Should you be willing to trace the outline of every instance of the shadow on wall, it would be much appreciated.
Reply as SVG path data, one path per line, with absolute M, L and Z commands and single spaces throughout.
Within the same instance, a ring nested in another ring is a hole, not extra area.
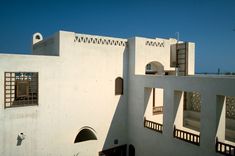
M 108 131 L 102 150 L 103 151 L 98 154 L 101 156 L 126 156 L 126 152 L 127 146 L 126 147 L 127 139 L 127 91 L 128 93 L 127 88 L 128 75 L 127 77 L 128 71 L 128 63 L 127 65 L 128 59 L 127 49 L 126 47 L 123 53 L 123 92 L 120 92 L 120 95 L 114 95 L 118 92 L 114 91 L 113 92 L 114 96 L 120 96 L 117 106 L 112 119 L 111 124 Z

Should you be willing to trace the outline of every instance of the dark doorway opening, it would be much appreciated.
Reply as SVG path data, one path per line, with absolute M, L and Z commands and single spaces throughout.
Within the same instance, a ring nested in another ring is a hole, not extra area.
M 132 144 L 130 145 L 129 146 L 129 156 L 135 156 L 135 148 Z

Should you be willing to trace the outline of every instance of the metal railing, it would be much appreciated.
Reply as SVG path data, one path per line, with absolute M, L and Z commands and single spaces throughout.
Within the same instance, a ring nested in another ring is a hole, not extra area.
M 218 138 L 216 138 L 216 152 L 223 154 L 227 156 L 235 156 L 235 146 L 233 146 L 229 144 L 223 143 L 218 141 Z
M 153 108 L 153 115 L 163 114 L 163 106 L 156 106 L 154 107 Z
M 162 124 L 147 120 L 148 119 L 144 118 L 144 127 L 148 128 L 149 129 L 154 130 L 154 131 L 162 133 L 163 131 L 163 125 Z
M 195 134 L 185 131 L 177 129 L 176 128 L 174 125 L 174 130 L 173 134 L 174 138 L 175 138 L 191 143 L 196 145 L 200 145 L 200 136 L 196 134 Z

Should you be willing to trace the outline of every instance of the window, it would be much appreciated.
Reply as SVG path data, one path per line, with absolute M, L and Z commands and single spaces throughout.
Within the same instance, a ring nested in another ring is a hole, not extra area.
M 157 88 L 153 88 L 153 115 L 156 115 L 163 114 L 163 89 Z
M 38 105 L 38 73 L 34 72 L 26 73 L 28 72 L 5 72 L 5 108 L 20 106 L 37 105 Z
M 97 138 L 95 134 L 91 128 L 87 127 L 86 127 L 82 129 L 77 135 L 75 139 L 74 143 L 77 143 L 90 140 L 97 140 Z
M 173 114 L 175 119 L 174 120 L 174 126 L 173 137 L 196 145 L 200 146 L 200 120 L 201 100 L 201 96 L 200 92 L 194 91 L 189 92 L 187 91 L 175 91 L 174 96 L 174 109 Z
M 183 125 L 184 126 L 188 128 L 192 129 L 196 131 L 200 131 L 200 121 L 201 103 L 201 94 L 199 92 L 195 91 L 191 92 L 184 92 L 184 98 L 183 105 L 184 110 L 183 115 L 184 118 Z
M 120 77 L 119 77 L 115 79 L 115 95 L 123 95 L 123 79 Z
M 225 112 L 226 110 L 225 115 L 225 139 L 229 141 L 235 142 L 235 97 L 233 96 L 225 96 Z
M 147 64 L 146 66 L 146 70 L 151 70 L 151 64 Z

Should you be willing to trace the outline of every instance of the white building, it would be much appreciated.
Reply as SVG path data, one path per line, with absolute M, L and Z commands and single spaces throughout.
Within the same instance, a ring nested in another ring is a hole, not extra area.
M 42 35 L 38 33 L 33 35 L 32 55 L 22 55 L 0 54 L 0 156 L 7 156 L 92 156 L 96 155 L 117 156 L 133 155 L 140 156 L 151 156 L 155 155 L 170 156 L 174 155 L 181 156 L 196 156 L 200 155 L 211 156 L 226 154 L 234 155 L 235 137 L 235 78 L 222 76 L 200 76 L 194 75 L 194 52 L 195 44 L 190 42 L 178 42 L 174 39 L 153 39 L 138 37 L 125 39 L 79 34 L 72 32 L 61 31 L 47 39 L 43 39 Z

